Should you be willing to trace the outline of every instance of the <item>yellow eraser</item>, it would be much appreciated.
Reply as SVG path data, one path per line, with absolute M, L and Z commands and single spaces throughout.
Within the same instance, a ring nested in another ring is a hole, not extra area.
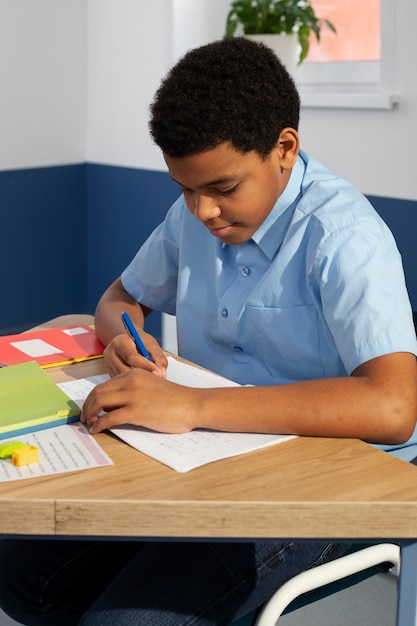
M 35 446 L 29 445 L 24 446 L 26 447 L 18 448 L 12 452 L 12 461 L 13 465 L 20 466 L 26 465 L 30 463 L 39 462 L 39 449 Z

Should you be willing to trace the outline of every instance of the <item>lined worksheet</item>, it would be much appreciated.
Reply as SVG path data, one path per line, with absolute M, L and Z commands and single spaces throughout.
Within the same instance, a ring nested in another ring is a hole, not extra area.
M 3 458 L 0 463 L 0 482 L 25 479 L 82 470 L 110 465 L 114 463 L 80 422 L 76 422 L 20 435 L 18 441 L 27 445 L 36 446 L 39 451 L 39 461 L 23 466 L 13 465 L 11 458 Z
M 292 438 L 294 436 L 251 433 L 234 433 L 219 431 L 212 431 L 200 429 L 181 434 L 172 434 L 160 433 L 135 426 L 126 425 L 112 428 L 112 432 L 125 442 L 136 449 L 179 472 L 186 472 L 194 468 L 222 459 L 242 454 L 282 442 Z M 238 384 L 212 373 L 168 357 L 169 365 L 167 371 L 167 378 L 172 382 L 191 387 L 209 388 L 239 386 Z M 107 374 L 93 377 L 59 384 L 59 386 L 81 407 L 85 398 L 95 385 L 108 379 Z

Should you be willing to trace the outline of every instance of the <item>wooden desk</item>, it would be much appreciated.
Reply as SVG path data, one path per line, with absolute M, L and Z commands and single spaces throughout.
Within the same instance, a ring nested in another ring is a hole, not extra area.
M 395 540 L 402 543 L 402 562 L 407 572 L 417 570 L 417 468 L 357 440 L 299 438 L 242 456 L 224 460 L 180 474 L 133 449 L 109 434 L 101 433 L 96 439 L 113 460 L 116 465 L 61 475 L 0 484 L 0 533 L 14 535 L 174 538 L 182 537 L 259 539 L 284 538 L 300 539 Z M 88 376 L 103 371 L 103 359 L 47 370 L 56 382 Z M 417 575 L 408 573 L 400 594 L 400 601 L 413 590 L 413 599 L 417 597 Z M 408 605 L 403 616 L 400 603 L 398 624 L 414 626 L 416 613 L 412 616 Z

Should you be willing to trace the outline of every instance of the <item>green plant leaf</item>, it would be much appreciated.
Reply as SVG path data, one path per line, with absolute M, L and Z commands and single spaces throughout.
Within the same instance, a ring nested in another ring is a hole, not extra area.
M 233 0 L 226 22 L 225 37 L 233 36 L 240 25 L 244 34 L 255 34 L 270 33 L 274 34 L 285 33 L 289 34 L 297 33 L 301 49 L 299 64 L 303 61 L 308 53 L 310 31 L 314 33 L 319 42 L 322 25 L 327 27 L 336 34 L 336 27 L 327 19 L 318 17 L 315 12 L 310 0 Z
M 236 18 L 234 18 L 230 13 L 229 15 L 226 23 L 226 27 L 225 36 L 227 38 L 233 36 L 236 30 L 238 22 Z

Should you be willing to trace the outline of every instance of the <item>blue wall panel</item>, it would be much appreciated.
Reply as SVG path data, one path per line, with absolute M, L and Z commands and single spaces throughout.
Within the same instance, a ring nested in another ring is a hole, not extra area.
M 403 259 L 403 263 L 406 280 L 410 298 L 413 310 L 417 310 L 417 265 L 416 261 L 417 257 L 417 201 L 373 196 L 368 196 L 370 201 L 392 231 Z
M 58 315 L 74 312 L 93 312 L 101 294 L 126 266 L 149 234 L 160 222 L 179 191 L 167 173 L 95 164 L 72 165 L 0 172 L 0 257 L 1 261 L 0 320 L 0 334 L 18 332 Z M 370 196 L 371 201 L 393 232 L 402 255 L 407 282 L 413 309 L 417 310 L 417 272 L 416 261 L 417 219 L 417 201 L 412 201 Z M 160 317 L 154 314 L 149 321 L 149 331 L 160 338 Z
M 0 311 L 0 335 L 17 332 L 56 316 L 74 311 L 83 312 L 85 303 L 86 232 L 85 223 L 85 166 L 73 165 L 0 172 L 0 248 L 1 270 Z
M 87 309 L 93 311 L 100 296 L 113 280 L 117 278 L 155 227 L 163 220 L 168 209 L 179 194 L 179 188 L 170 178 L 168 173 L 94 164 L 87 164 L 88 241 L 87 252 Z M 159 338 L 161 332 L 159 315 L 152 314 L 147 322 L 147 330 Z

